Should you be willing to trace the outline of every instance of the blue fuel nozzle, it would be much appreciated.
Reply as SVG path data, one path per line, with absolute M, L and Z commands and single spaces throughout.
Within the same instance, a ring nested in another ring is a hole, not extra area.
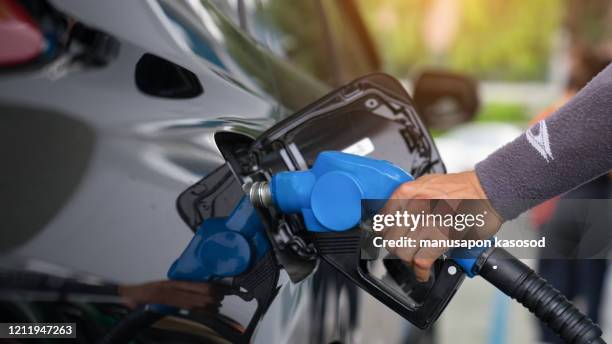
M 288 214 L 302 213 L 307 230 L 317 232 L 334 232 L 347 230 L 356 226 L 361 218 L 361 200 L 366 199 L 388 199 L 396 188 L 403 183 L 414 180 L 411 175 L 399 167 L 387 161 L 373 159 L 345 153 L 332 151 L 327 151 L 319 154 L 312 168 L 306 171 L 281 172 L 273 176 L 267 189 L 259 185 L 251 190 L 251 200 L 260 203 L 272 202 L 281 212 Z
M 250 190 L 250 198 L 253 203 L 268 206 L 273 205 L 282 212 L 288 214 L 302 213 L 307 229 L 314 232 L 337 232 L 352 229 L 359 223 L 362 213 L 362 199 L 385 200 L 389 198 L 394 190 L 403 183 L 415 180 L 410 174 L 390 162 L 333 151 L 327 151 L 319 154 L 312 168 L 306 171 L 280 172 L 273 176 L 269 184 L 256 183 Z M 477 259 L 484 250 L 475 248 L 470 250 L 457 250 L 450 252 L 451 256 L 470 278 L 477 274 Z

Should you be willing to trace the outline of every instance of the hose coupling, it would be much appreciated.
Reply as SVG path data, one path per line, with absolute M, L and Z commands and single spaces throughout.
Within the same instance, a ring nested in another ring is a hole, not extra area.
M 247 186 L 247 190 L 245 190 L 252 204 L 256 207 L 268 207 L 274 205 L 271 192 L 269 183 L 264 181 L 260 182 L 253 182 L 250 186 Z

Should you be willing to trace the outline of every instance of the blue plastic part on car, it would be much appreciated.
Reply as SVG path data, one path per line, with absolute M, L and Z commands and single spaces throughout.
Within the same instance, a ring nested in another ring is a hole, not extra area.
M 414 180 L 411 175 L 399 167 L 387 161 L 374 159 L 335 151 L 327 151 L 319 154 L 312 168 L 306 171 L 281 172 L 273 176 L 271 183 L 271 191 L 273 200 L 279 209 L 285 213 L 302 213 L 307 230 L 315 232 L 334 232 L 348 230 L 355 227 L 361 219 L 361 201 L 365 199 L 388 199 L 394 190 L 403 183 Z
M 168 272 L 168 277 L 173 280 L 206 281 L 239 275 L 245 271 L 255 262 L 262 258 L 269 249 L 270 245 L 266 236 L 263 225 L 254 208 L 247 198 L 243 197 L 237 206 L 228 217 L 218 218 L 210 218 L 202 222 L 191 241 L 178 259 L 173 263 Z

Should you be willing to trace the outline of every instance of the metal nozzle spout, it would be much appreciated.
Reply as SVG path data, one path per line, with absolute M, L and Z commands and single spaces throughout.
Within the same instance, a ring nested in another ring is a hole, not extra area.
M 273 205 L 273 201 L 271 192 L 270 187 L 268 182 L 255 182 L 248 187 L 247 194 L 252 204 L 257 207 L 268 207 Z

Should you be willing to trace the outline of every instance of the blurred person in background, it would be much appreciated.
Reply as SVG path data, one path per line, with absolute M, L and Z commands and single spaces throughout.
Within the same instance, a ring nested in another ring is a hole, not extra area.
M 612 191 L 612 181 L 607 174 L 563 195 L 555 198 L 533 209 L 531 214 L 534 226 L 553 243 L 541 250 L 538 265 L 539 274 L 570 299 L 595 322 L 599 323 L 607 265 L 607 259 L 579 259 L 576 252 L 588 250 L 582 246 L 593 237 L 608 241 L 609 229 L 612 225 L 605 217 L 595 223 L 588 223 L 588 211 L 593 211 L 588 202 L 572 202 L 571 199 L 603 199 L 610 198 Z M 608 40 L 610 28 L 609 20 L 612 12 L 612 6 L 606 1 L 597 0 L 585 1 L 571 0 L 568 5 L 567 27 L 570 41 L 570 73 L 565 92 L 561 99 L 532 119 L 530 126 L 546 118 L 569 100 L 593 78 L 611 62 Z M 560 339 L 544 325 L 539 322 L 541 340 L 546 343 L 563 343 Z
M 588 223 L 589 211 L 593 211 L 593 204 L 589 205 L 588 201 L 582 202 L 571 201 L 577 199 L 608 199 L 611 194 L 611 179 L 606 174 L 562 196 L 550 200 L 535 208 L 532 212 L 533 225 L 552 243 L 541 250 L 538 268 L 539 274 L 570 299 L 595 322 L 599 322 L 599 318 L 607 263 L 606 259 L 580 259 L 577 255 L 578 251 L 584 252 L 586 248 L 580 246 L 593 241 L 593 236 L 605 239 L 612 224 L 608 221 L 600 221 L 592 224 Z M 560 107 L 583 87 L 610 62 L 607 57 L 598 55 L 589 49 L 579 45 L 572 49 L 570 78 L 563 98 L 534 118 L 530 124 L 534 124 L 547 117 Z M 563 341 L 544 325 L 538 321 L 542 341 L 546 343 L 563 343 Z

